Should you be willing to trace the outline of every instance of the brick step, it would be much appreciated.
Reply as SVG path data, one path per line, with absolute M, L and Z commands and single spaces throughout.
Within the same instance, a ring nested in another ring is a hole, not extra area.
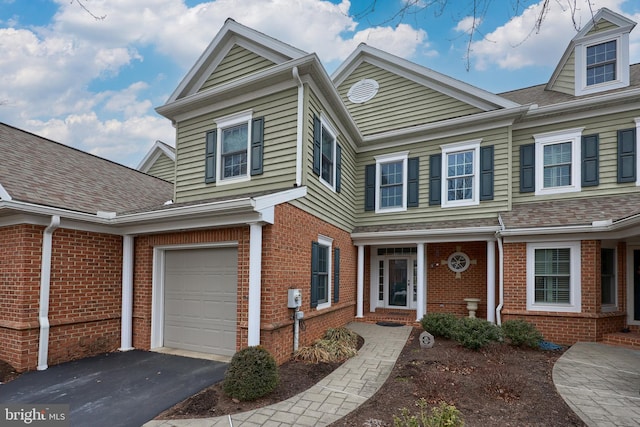
M 640 350 L 640 332 L 636 331 L 626 332 L 617 332 L 604 335 L 602 342 L 606 344 L 618 345 Z

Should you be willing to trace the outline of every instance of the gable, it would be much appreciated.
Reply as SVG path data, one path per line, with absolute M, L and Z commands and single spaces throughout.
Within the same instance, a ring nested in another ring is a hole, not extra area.
M 571 52 L 571 53 L 560 70 L 557 76 L 550 87 L 550 90 L 565 93 L 569 95 L 574 95 L 575 91 L 575 52 Z
M 163 153 L 155 160 L 155 161 L 150 168 L 145 172 L 148 174 L 167 181 L 173 182 L 174 180 L 175 161 Z
M 587 35 L 591 35 L 613 29 L 617 29 L 618 27 L 617 25 L 608 20 L 603 18 L 603 19 L 598 20 L 598 21 L 587 33 Z
M 275 65 L 274 62 L 238 45 L 233 46 L 211 74 L 197 91 L 200 92 L 211 88 L 255 73 Z
M 429 87 L 367 62 L 363 61 L 340 85 L 338 89 L 340 95 L 364 136 L 401 128 L 431 123 L 447 119 L 479 113 L 483 110 Z M 352 86 L 363 79 L 371 79 L 376 81 L 379 87 L 376 95 L 371 99 L 363 103 L 355 103 L 350 101 L 347 94 Z

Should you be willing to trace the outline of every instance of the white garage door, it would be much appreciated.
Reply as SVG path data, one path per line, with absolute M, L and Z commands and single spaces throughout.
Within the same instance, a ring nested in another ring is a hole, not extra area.
M 235 353 L 236 345 L 237 274 L 237 248 L 171 250 L 165 251 L 165 296 L 164 319 L 164 347 L 175 348 L 206 353 L 231 356 Z

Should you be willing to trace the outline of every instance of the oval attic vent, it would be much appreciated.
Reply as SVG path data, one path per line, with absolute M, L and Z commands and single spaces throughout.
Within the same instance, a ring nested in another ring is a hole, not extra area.
M 378 83 L 372 79 L 364 79 L 352 85 L 347 94 L 349 100 L 354 103 L 363 103 L 373 98 L 377 94 L 379 87 Z

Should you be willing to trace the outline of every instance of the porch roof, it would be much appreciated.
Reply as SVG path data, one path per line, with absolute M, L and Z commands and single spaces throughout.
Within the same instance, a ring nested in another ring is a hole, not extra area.
M 451 229 L 452 230 L 467 229 L 472 230 L 476 228 L 485 230 L 488 227 L 499 227 L 498 216 L 486 218 L 476 218 L 460 220 L 454 220 L 427 222 L 413 222 L 359 226 L 354 228 L 353 234 L 364 233 L 372 233 L 381 232 L 379 233 L 414 231 L 443 230 Z
M 595 222 L 608 221 L 613 223 L 640 213 L 640 192 L 621 194 L 608 196 L 588 197 L 517 204 L 513 204 L 512 211 L 500 213 L 506 229 L 515 229 L 549 227 L 563 227 L 570 226 L 591 225 Z

